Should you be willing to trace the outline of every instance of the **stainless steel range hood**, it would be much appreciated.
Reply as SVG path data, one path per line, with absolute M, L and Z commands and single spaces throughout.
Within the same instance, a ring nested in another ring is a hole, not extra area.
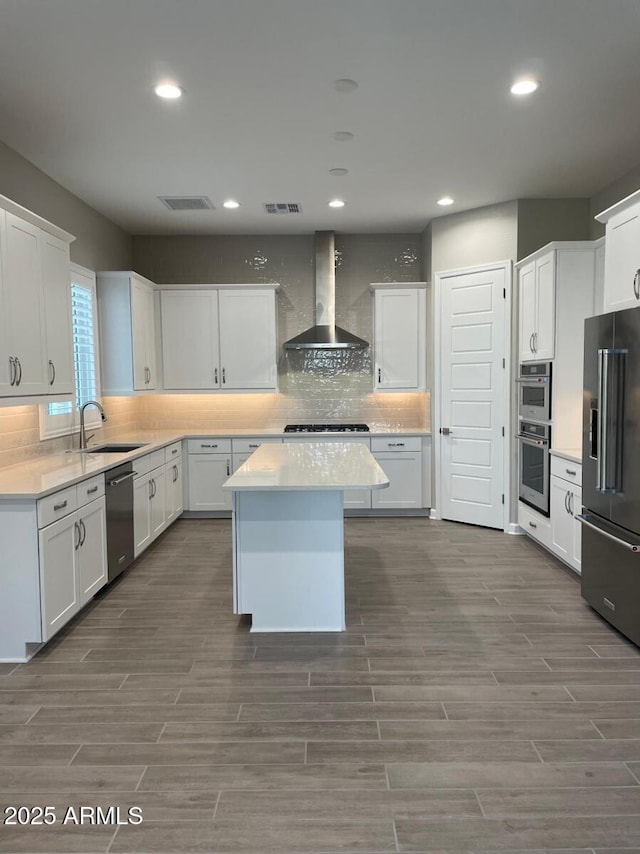
M 288 350 L 315 349 L 363 349 L 369 346 L 367 342 L 335 324 L 335 247 L 334 232 L 330 231 L 315 232 L 315 313 L 316 325 L 285 342 L 283 346 Z

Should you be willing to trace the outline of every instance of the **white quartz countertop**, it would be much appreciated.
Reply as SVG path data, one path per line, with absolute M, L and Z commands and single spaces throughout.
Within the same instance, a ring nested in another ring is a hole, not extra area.
M 361 444 L 342 442 L 297 442 L 293 444 L 273 444 L 263 445 L 224 483 L 223 488 L 239 491 L 274 490 L 334 490 L 357 489 L 381 489 L 389 486 L 389 480 L 369 450 Z
M 277 424 L 268 428 L 256 429 L 245 428 L 214 431 L 192 429 L 158 430 L 138 430 L 124 432 L 94 441 L 93 445 L 124 443 L 140 443 L 143 447 L 127 453 L 89 454 L 76 451 L 43 455 L 0 469 L 0 501 L 38 499 L 84 480 L 120 464 L 147 454 L 172 443 L 186 439 L 217 438 L 274 438 L 297 437 L 313 435 L 324 438 L 345 437 L 345 432 L 326 432 L 315 434 L 283 434 L 284 424 Z M 370 432 L 346 434 L 352 437 L 395 436 L 399 435 L 427 437 L 431 435 L 430 431 L 425 429 L 370 425 Z
M 568 449 L 562 448 L 557 449 L 553 447 L 550 451 L 550 455 L 558 457 L 578 464 L 582 464 L 582 448 L 572 448 Z

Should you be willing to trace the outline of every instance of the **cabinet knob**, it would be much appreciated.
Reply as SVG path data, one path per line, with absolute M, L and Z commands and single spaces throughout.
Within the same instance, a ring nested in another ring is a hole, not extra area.
M 633 282 L 634 296 L 635 294 L 636 299 L 640 300 L 640 269 L 638 269 L 635 274 Z

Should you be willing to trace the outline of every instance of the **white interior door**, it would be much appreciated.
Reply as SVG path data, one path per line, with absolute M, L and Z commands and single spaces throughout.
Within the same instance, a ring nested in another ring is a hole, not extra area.
M 440 316 L 440 458 L 441 514 L 446 519 L 503 529 L 504 524 L 504 488 L 503 428 L 506 423 L 505 382 L 505 304 L 506 268 L 502 266 L 491 269 L 472 271 L 441 277 Z

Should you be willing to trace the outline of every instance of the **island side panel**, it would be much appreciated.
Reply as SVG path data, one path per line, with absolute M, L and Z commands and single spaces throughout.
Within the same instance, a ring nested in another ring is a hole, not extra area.
M 234 492 L 234 572 L 238 595 L 237 607 L 239 613 L 252 614 L 252 631 L 272 632 L 345 631 L 343 491 L 283 490 Z

